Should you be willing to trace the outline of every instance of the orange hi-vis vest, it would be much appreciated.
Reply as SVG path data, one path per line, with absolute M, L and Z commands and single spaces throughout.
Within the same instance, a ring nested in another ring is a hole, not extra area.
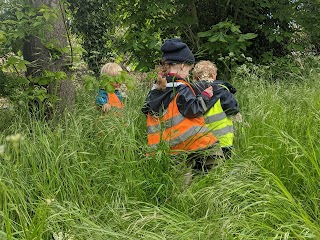
M 108 102 L 112 107 L 123 108 L 123 104 L 118 97 L 116 93 L 107 93 L 108 95 Z
M 170 154 L 177 154 L 183 151 L 194 151 L 209 148 L 215 144 L 218 140 L 206 126 L 203 116 L 195 118 L 187 118 L 182 115 L 179 111 L 176 101 L 179 94 L 179 92 L 171 102 L 168 107 L 164 112 L 163 116 L 159 117 L 153 116 L 148 114 L 147 118 L 148 134 L 148 145 L 153 148 L 155 148 L 163 141 L 169 145 L 170 149 Z M 188 85 L 193 92 L 194 92 L 191 86 L 184 81 L 180 80 L 178 82 Z

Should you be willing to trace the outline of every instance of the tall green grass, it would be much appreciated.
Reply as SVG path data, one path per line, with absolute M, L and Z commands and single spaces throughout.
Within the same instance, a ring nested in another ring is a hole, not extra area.
M 165 150 L 160 150 L 154 157 L 147 157 L 145 116 L 139 111 L 148 90 L 143 87 L 134 91 L 128 100 L 122 117 L 109 115 L 104 117 L 91 106 L 93 95 L 79 91 L 77 106 L 59 124 L 37 121 L 12 109 L 0 110 L 1 131 L 0 145 L 5 145 L 5 153 L 0 156 L 0 239 L 192 239 L 320 239 L 320 190 L 320 155 L 319 138 L 320 132 L 319 69 L 314 69 L 307 78 L 296 81 L 276 82 L 269 71 L 261 68 L 252 67 L 239 70 L 231 82 L 238 88 L 237 98 L 242 110 L 243 122 L 236 124 L 235 154 L 232 158 L 205 176 L 196 176 L 190 187 L 186 188 L 183 183 L 183 173 L 176 160 L 165 154 Z M 6 136 L 19 133 L 25 138 L 18 142 L 7 141 Z

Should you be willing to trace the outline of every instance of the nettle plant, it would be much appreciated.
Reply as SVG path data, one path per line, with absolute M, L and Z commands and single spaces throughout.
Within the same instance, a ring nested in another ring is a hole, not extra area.
M 65 47 L 59 47 L 53 40 L 46 37 L 46 32 L 53 32 L 53 23 L 57 18 L 57 10 L 50 8 L 44 4 L 38 7 L 31 6 L 25 2 L 17 1 L 5 1 L 0 4 L 2 11 L 0 14 L 0 20 L 3 23 L 0 28 L 0 76 L 0 96 L 8 97 L 13 100 L 20 99 L 36 99 L 42 102 L 46 99 L 53 97 L 47 91 L 46 86 L 50 83 L 63 79 L 66 75 L 64 72 L 55 72 L 45 71 L 40 73 L 35 77 L 25 75 L 28 67 L 36 67 L 36 64 L 25 60 L 23 57 L 23 50 L 26 39 L 30 36 L 36 36 L 51 53 L 64 53 L 70 51 Z M 58 54 L 51 54 L 52 57 Z

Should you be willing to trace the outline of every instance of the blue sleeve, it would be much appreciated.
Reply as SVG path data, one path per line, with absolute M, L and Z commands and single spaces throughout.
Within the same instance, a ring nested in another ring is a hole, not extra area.
M 105 90 L 101 89 L 100 89 L 98 93 L 98 97 L 97 95 L 96 100 L 95 102 L 97 106 L 101 106 L 100 107 L 108 102 L 108 95 Z
M 115 92 L 117 96 L 121 103 L 122 101 L 123 103 L 123 99 L 121 94 L 119 90 L 115 90 Z

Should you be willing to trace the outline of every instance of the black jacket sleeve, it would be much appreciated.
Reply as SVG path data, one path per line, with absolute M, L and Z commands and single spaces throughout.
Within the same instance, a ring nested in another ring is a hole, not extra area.
M 195 118 L 205 113 L 207 109 L 206 105 L 207 103 L 210 99 L 206 97 L 207 96 L 201 94 L 196 96 L 191 89 L 187 86 L 182 86 L 179 90 L 179 94 L 177 98 L 177 105 L 179 110 L 181 114 L 187 118 Z
M 220 101 L 222 108 L 226 114 L 227 116 L 236 115 L 239 111 L 239 106 L 234 94 L 232 94 L 236 92 L 235 88 L 231 85 L 226 88 L 226 86 L 224 87 L 220 85 L 215 84 L 213 87 L 214 87 L 214 94 L 216 91 L 216 94 L 220 96 Z

